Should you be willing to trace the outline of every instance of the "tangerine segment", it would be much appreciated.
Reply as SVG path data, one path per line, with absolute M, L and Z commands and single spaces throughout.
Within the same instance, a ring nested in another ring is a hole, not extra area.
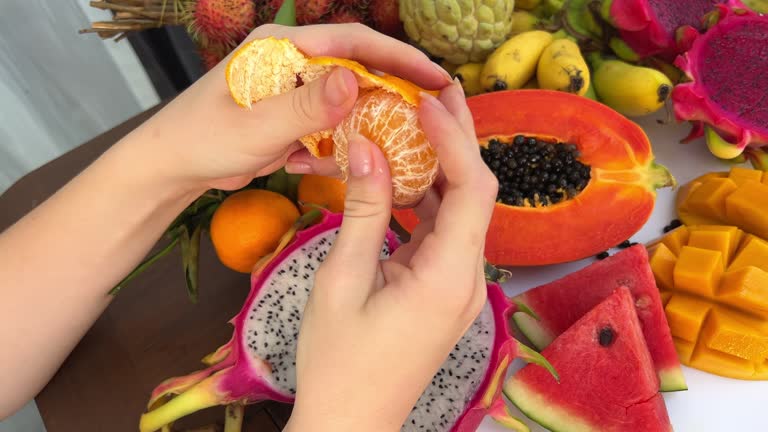
M 345 179 L 348 175 L 348 137 L 354 134 L 362 135 L 377 144 L 381 149 L 388 162 L 393 184 L 395 207 L 410 207 L 418 203 L 437 177 L 438 171 L 437 155 L 418 123 L 417 109 L 402 98 L 383 89 L 363 89 L 360 93 L 351 114 L 338 125 L 333 136 L 336 146 L 335 157 Z
M 361 64 L 352 60 L 325 56 L 311 57 L 301 52 L 289 39 L 268 38 L 252 40 L 236 50 L 226 67 L 226 79 L 232 96 L 237 104 L 250 108 L 251 104 L 267 97 L 287 92 L 304 83 L 315 80 L 335 67 L 345 67 L 355 73 L 360 89 L 359 98 L 353 109 L 334 130 L 325 130 L 299 138 L 302 143 L 314 157 L 324 157 L 333 154 L 345 178 L 348 172 L 347 137 L 350 133 L 360 133 L 382 149 L 389 163 L 393 184 L 393 206 L 399 208 L 409 207 L 418 203 L 437 177 L 438 164 L 437 157 L 426 138 L 416 117 L 416 111 L 423 89 L 408 81 L 388 74 L 374 74 Z M 438 94 L 433 91 L 427 93 Z

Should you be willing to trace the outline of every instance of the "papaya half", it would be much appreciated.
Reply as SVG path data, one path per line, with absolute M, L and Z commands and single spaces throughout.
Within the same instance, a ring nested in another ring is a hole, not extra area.
M 499 192 L 486 239 L 486 259 L 496 266 L 538 266 L 572 261 L 595 255 L 628 239 L 644 225 L 653 210 L 657 188 L 675 185 L 675 179 L 665 167 L 655 162 L 650 142 L 643 130 L 636 124 L 610 108 L 593 100 L 565 92 L 536 89 L 520 89 L 487 93 L 466 98 L 473 117 L 481 155 L 499 180 Z M 393 217 L 409 234 L 416 227 L 418 218 L 412 209 L 393 210 Z

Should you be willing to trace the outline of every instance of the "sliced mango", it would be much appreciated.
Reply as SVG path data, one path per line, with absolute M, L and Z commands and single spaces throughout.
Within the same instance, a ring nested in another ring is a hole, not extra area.
M 729 270 L 734 270 L 749 266 L 753 266 L 768 272 L 768 242 L 754 236 L 746 236 L 746 237 L 742 243 L 742 247 L 738 251 L 734 259 L 730 265 Z
M 671 290 L 674 286 L 674 282 L 673 273 L 677 259 L 675 255 L 664 243 L 660 243 L 650 257 L 650 264 L 656 280 L 658 287 L 663 290 Z
M 680 227 L 659 239 L 650 251 L 650 265 L 663 299 L 665 312 L 680 360 L 683 364 L 719 375 L 739 379 L 768 380 L 768 241 L 732 226 L 712 225 Z M 755 181 L 746 178 L 743 184 Z
M 763 172 L 759 170 L 751 169 L 740 167 L 733 167 L 728 174 L 728 178 L 732 180 L 738 187 L 745 181 L 750 180 L 760 182 L 763 176 Z
M 746 231 L 763 238 L 768 238 L 768 185 L 751 180 L 743 181 L 741 186 L 725 198 L 725 206 L 726 220 L 737 222 L 739 226 Z
M 725 200 L 739 188 L 730 178 L 715 178 L 702 183 L 699 187 L 692 191 L 688 199 L 688 207 L 689 211 L 705 215 L 716 221 L 726 221 L 726 211 Z
M 689 231 L 687 227 L 683 226 L 677 228 L 672 231 L 667 235 L 663 237 L 662 242 L 673 254 L 678 255 L 683 245 L 687 244 L 689 236 Z
M 768 173 L 763 171 L 734 166 L 729 172 L 709 173 L 699 177 L 682 186 L 676 198 L 678 216 L 685 225 L 722 224 L 738 227 L 744 231 L 768 239 Z
M 759 317 L 768 318 L 768 272 L 752 266 L 747 266 L 734 270 L 730 270 L 723 275 L 719 289 L 719 298 L 722 302 L 741 310 L 750 312 Z
M 712 305 L 709 301 L 682 294 L 674 294 L 666 305 L 665 310 L 667 318 L 672 334 L 681 339 L 691 342 L 696 342 L 703 323 Z
M 720 251 L 723 257 L 726 266 L 730 263 L 741 236 L 741 232 L 735 227 L 721 227 L 724 229 L 696 229 L 691 231 L 688 243 L 689 246 L 704 249 Z
M 687 246 L 682 247 L 673 271 L 673 278 L 675 287 L 679 290 L 708 297 L 714 296 L 716 289 L 719 285 L 721 277 L 724 271 L 724 265 L 721 252 L 715 250 L 711 250 Z
M 701 331 L 702 342 L 709 349 L 740 358 L 760 363 L 768 357 L 768 332 L 764 332 L 765 323 L 721 309 L 713 309 Z

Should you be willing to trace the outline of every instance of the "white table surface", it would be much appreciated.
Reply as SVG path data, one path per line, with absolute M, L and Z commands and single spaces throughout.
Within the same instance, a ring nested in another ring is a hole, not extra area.
M 724 378 L 695 369 L 683 366 L 689 390 L 663 394 L 675 432 L 722 432 L 726 431 L 751 432 L 768 431 L 768 381 L 749 381 Z M 656 160 L 667 167 L 681 184 L 709 171 L 727 171 L 731 166 L 719 161 L 709 154 L 703 139 L 682 145 L 679 140 L 687 135 L 690 127 L 686 124 L 678 124 L 672 119 L 668 124 L 658 124 L 657 119 L 664 120 L 668 117 L 664 110 L 650 116 L 634 119 L 646 132 L 652 144 Z M 506 293 L 511 296 L 565 275 L 594 261 L 592 258 L 576 262 L 539 268 L 513 268 L 513 277 L 504 286 Z M 667 188 L 658 191 L 654 211 L 645 226 L 632 237 L 632 241 L 647 242 L 661 235 L 664 226 L 676 217 L 673 201 L 677 190 Z M 506 399 L 511 412 L 530 426 L 532 431 L 541 432 L 546 430 L 527 418 Z M 487 417 L 478 429 L 482 432 L 500 432 L 508 430 Z M 518 359 L 510 369 L 509 376 L 524 364 Z

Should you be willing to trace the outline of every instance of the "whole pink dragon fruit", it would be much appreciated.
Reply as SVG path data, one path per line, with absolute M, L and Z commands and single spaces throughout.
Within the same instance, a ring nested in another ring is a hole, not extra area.
M 768 17 L 745 11 L 736 12 L 726 7 L 719 6 L 719 20 L 702 35 L 695 39 L 690 50 L 676 58 L 675 65 L 682 69 L 690 81 L 677 85 L 671 95 L 675 115 L 678 120 L 694 122 L 691 134 L 682 141 L 687 142 L 706 134 L 707 143 L 713 154 L 724 159 L 733 159 L 748 149 L 745 155 L 754 158 L 753 163 L 760 160 L 759 154 L 764 152 L 758 148 L 768 145 L 768 83 L 765 77 L 768 70 Z
M 313 284 L 315 271 L 325 258 L 340 228 L 342 215 L 322 212 L 322 220 L 308 228 L 287 234 L 277 251 L 252 273 L 251 290 L 242 310 L 233 318 L 234 334 L 231 340 L 203 360 L 209 367 L 186 376 L 169 379 L 160 384 L 151 395 L 148 412 L 141 416 L 140 431 L 151 432 L 164 428 L 181 417 L 202 409 L 217 405 L 233 406 L 271 400 L 291 403 L 294 399 L 296 386 L 295 353 L 302 312 Z M 506 426 L 519 430 L 529 430 L 524 424 L 510 415 L 501 397 L 501 384 L 512 361 L 517 357 L 540 364 L 556 374 L 547 361 L 539 354 L 515 340 L 509 333 L 508 319 L 518 308 L 506 297 L 498 284 L 488 283 L 487 304 L 446 360 L 409 415 L 402 427 L 403 431 L 467 432 L 475 430 L 487 413 Z M 393 231 L 388 231 L 380 256 L 385 260 L 400 244 Z
M 656 56 L 671 61 L 690 46 L 691 40 L 704 29 L 705 16 L 715 10 L 716 4 L 725 5 L 731 8 L 746 8 L 739 0 L 604 0 L 601 9 L 603 18 L 619 31 L 620 38 L 641 58 Z

